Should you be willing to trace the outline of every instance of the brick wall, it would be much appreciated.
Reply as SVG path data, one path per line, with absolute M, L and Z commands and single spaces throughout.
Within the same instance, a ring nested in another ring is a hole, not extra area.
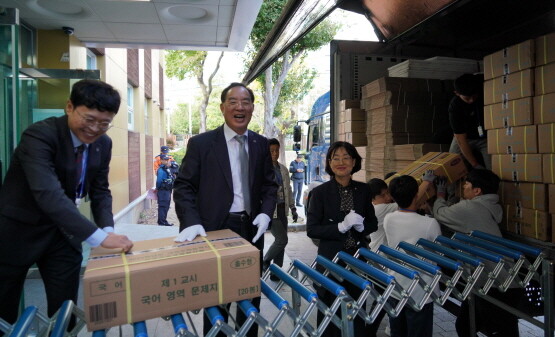
M 141 194 L 141 181 L 140 177 L 141 173 L 140 156 L 141 151 L 140 144 L 140 134 L 132 131 L 128 131 L 128 166 L 129 188 L 129 200 L 132 201 L 139 197 Z
M 139 66 L 138 49 L 127 49 L 127 67 L 128 83 L 132 85 L 134 87 L 138 87 L 139 85 Z
M 149 49 L 144 49 L 144 83 L 145 97 L 149 99 L 152 99 L 152 66 L 151 68 L 152 61 L 151 50 Z
M 160 110 L 163 110 L 164 108 L 164 70 L 160 64 L 159 65 L 159 98 Z
M 146 155 L 145 161 L 146 183 L 146 188 L 150 188 L 154 186 L 153 171 L 153 162 L 154 158 L 153 147 L 153 137 L 149 135 L 145 135 L 145 157 Z

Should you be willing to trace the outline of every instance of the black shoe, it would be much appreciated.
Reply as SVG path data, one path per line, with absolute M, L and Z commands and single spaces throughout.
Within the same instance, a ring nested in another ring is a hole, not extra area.
M 303 207 L 303 205 L 299 203 L 296 203 L 296 206 L 301 207 Z

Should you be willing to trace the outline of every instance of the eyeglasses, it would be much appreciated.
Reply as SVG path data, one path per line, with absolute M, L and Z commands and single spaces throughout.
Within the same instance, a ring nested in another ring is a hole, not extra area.
M 354 159 L 350 156 L 346 156 L 342 157 L 335 157 L 331 158 L 331 161 L 336 164 L 340 163 L 341 162 L 350 162 Z
M 89 127 L 98 127 L 100 130 L 105 131 L 111 128 L 114 125 L 110 122 L 106 121 L 99 122 L 94 118 L 89 116 L 85 116 L 80 113 L 76 108 L 75 110 L 81 118 L 85 125 Z
M 232 108 L 235 108 L 239 106 L 247 108 L 253 105 L 252 101 L 248 100 L 244 100 L 240 101 L 236 100 L 229 100 L 225 102 L 227 103 L 226 104 Z

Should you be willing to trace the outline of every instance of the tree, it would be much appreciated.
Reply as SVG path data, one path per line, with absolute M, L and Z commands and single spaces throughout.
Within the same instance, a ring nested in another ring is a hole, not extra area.
M 314 70 L 310 71 L 301 62 L 306 56 L 307 52 L 317 50 L 331 41 L 341 26 L 327 18 L 307 34 L 280 58 L 275 62 L 260 76 L 255 80 L 261 84 L 264 101 L 264 123 L 263 134 L 269 138 L 278 137 L 283 145 L 284 133 L 291 125 L 296 114 L 294 110 L 290 112 L 290 119 L 288 123 L 284 116 L 285 110 L 295 105 L 291 103 L 300 100 L 311 88 L 314 77 Z M 250 36 L 251 47 L 255 50 L 259 50 L 272 28 L 276 17 L 280 16 L 286 0 L 265 0 L 262 5 L 258 16 Z M 298 72 L 295 76 L 289 77 L 289 73 L 295 64 L 300 64 Z M 255 56 L 252 50 L 250 54 L 251 59 Z M 277 123 L 280 118 L 281 123 Z
M 195 78 L 201 89 L 202 95 L 202 99 L 199 110 L 200 112 L 200 125 L 199 132 L 206 132 L 206 109 L 208 105 L 209 99 L 213 89 L 212 82 L 214 77 L 218 71 L 220 66 L 221 60 L 225 52 L 221 52 L 219 56 L 215 67 L 208 78 L 206 84 L 204 78 L 204 65 L 209 52 L 203 51 L 168 50 L 166 53 L 166 75 L 171 78 L 175 78 L 182 80 L 186 78 Z

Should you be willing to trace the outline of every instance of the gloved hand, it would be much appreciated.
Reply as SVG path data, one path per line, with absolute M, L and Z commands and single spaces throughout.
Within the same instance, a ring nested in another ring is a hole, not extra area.
M 291 208 L 292 218 L 294 223 L 296 223 L 298 219 L 298 214 L 296 208 Z
M 185 228 L 183 231 L 182 230 L 179 234 L 174 240 L 176 242 L 192 241 L 193 240 L 198 236 L 200 235 L 206 237 L 207 235 L 203 226 L 199 224 Z
M 437 179 L 436 186 L 436 192 L 438 197 L 444 198 L 446 194 L 447 188 L 447 178 L 445 177 L 440 177 Z
M 433 183 L 433 182 L 436 177 L 433 170 L 426 170 L 424 174 L 423 172 L 422 178 L 422 181 L 427 181 L 431 183 Z
M 268 227 L 271 220 L 269 216 L 263 213 L 259 213 L 253 222 L 253 225 L 258 227 L 258 230 L 255 236 L 252 241 L 252 243 L 254 243 L 264 234 Z
M 338 223 L 338 229 L 341 233 L 345 233 L 349 230 L 354 226 L 357 231 L 361 232 L 364 228 L 364 223 L 363 225 L 364 218 L 358 214 L 353 210 L 351 210 L 345 217 L 343 221 L 343 222 Z

